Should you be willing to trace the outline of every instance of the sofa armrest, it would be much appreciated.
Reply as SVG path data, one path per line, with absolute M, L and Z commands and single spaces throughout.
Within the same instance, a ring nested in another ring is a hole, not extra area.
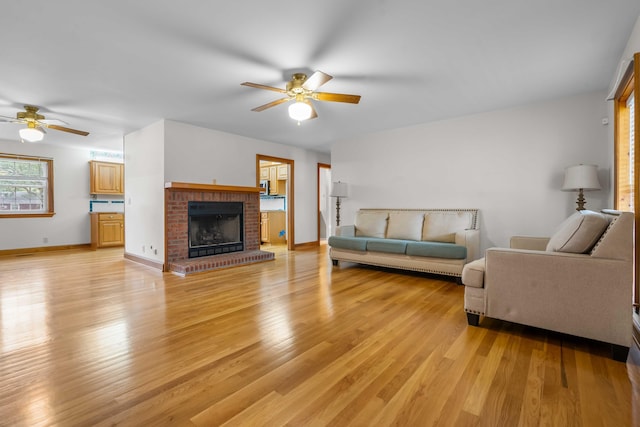
M 631 309 L 633 274 L 632 261 L 606 258 L 597 258 L 590 255 L 514 249 L 491 248 L 486 251 L 484 284 L 486 297 L 486 316 L 612 343 L 629 347 L 631 334 Z
M 335 234 L 336 236 L 347 237 L 355 237 L 355 225 L 346 225 L 342 226 L 337 226 L 335 230 Z
M 475 229 L 468 229 L 456 232 L 455 237 L 455 244 L 465 246 L 467 249 L 467 255 L 466 262 L 469 262 L 479 258 L 480 256 L 480 234 L 479 230 Z
M 510 240 L 510 248 L 517 249 L 523 249 L 545 251 L 548 243 L 550 239 L 549 237 L 542 237 L 520 236 L 512 236 Z

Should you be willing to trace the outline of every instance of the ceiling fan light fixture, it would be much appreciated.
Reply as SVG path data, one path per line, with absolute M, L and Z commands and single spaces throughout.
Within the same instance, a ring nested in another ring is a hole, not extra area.
M 307 102 L 303 101 L 297 101 L 289 106 L 288 110 L 289 116 L 293 119 L 297 121 L 301 121 L 306 120 L 310 118 L 312 114 L 312 109 L 311 105 Z
M 37 142 L 42 140 L 44 136 L 44 132 L 40 129 L 36 127 L 30 127 L 23 128 L 19 130 L 20 139 L 30 142 Z

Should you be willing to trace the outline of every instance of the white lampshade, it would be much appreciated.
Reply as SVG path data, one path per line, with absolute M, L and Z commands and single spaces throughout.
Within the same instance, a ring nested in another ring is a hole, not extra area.
M 565 169 L 565 177 L 562 189 L 564 191 L 572 191 L 581 189 L 586 191 L 589 190 L 599 190 L 601 187 L 598 178 L 596 165 L 584 165 L 571 166 Z
M 339 182 L 333 182 L 331 188 L 330 197 L 339 197 L 346 198 L 348 194 L 348 190 L 347 183 Z
M 23 128 L 19 130 L 19 134 L 22 139 L 29 142 L 35 142 L 40 141 L 44 138 L 44 133 L 39 129 L 35 127 L 26 127 L 28 128 Z
M 288 111 L 291 118 L 295 120 L 300 121 L 306 120 L 310 118 L 312 114 L 312 107 L 308 103 L 301 101 L 297 101 L 289 106 Z

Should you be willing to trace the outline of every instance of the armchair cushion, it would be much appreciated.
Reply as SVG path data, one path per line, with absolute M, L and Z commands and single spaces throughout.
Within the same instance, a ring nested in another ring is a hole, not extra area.
M 553 252 L 586 253 L 591 250 L 608 226 L 608 220 L 600 213 L 587 210 L 583 210 L 575 213 L 566 219 L 559 227 L 547 244 L 546 250 Z
M 469 263 L 464 266 L 462 273 L 461 280 L 464 285 L 473 287 L 478 288 L 483 288 L 484 284 L 485 262 L 485 258 L 480 258 Z

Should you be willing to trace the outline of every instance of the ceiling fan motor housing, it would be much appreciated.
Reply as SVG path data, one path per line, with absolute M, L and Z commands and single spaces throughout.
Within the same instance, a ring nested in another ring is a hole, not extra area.
M 307 78 L 306 74 L 302 73 L 294 73 L 292 77 L 291 81 L 287 82 L 286 89 L 288 93 L 292 96 L 306 92 L 302 86 L 304 82 L 305 82 Z
M 30 121 L 43 120 L 44 116 L 36 112 L 40 109 L 38 107 L 27 105 L 24 106 L 24 107 L 26 111 L 22 112 L 18 112 L 16 116 L 18 120 L 19 119 Z

